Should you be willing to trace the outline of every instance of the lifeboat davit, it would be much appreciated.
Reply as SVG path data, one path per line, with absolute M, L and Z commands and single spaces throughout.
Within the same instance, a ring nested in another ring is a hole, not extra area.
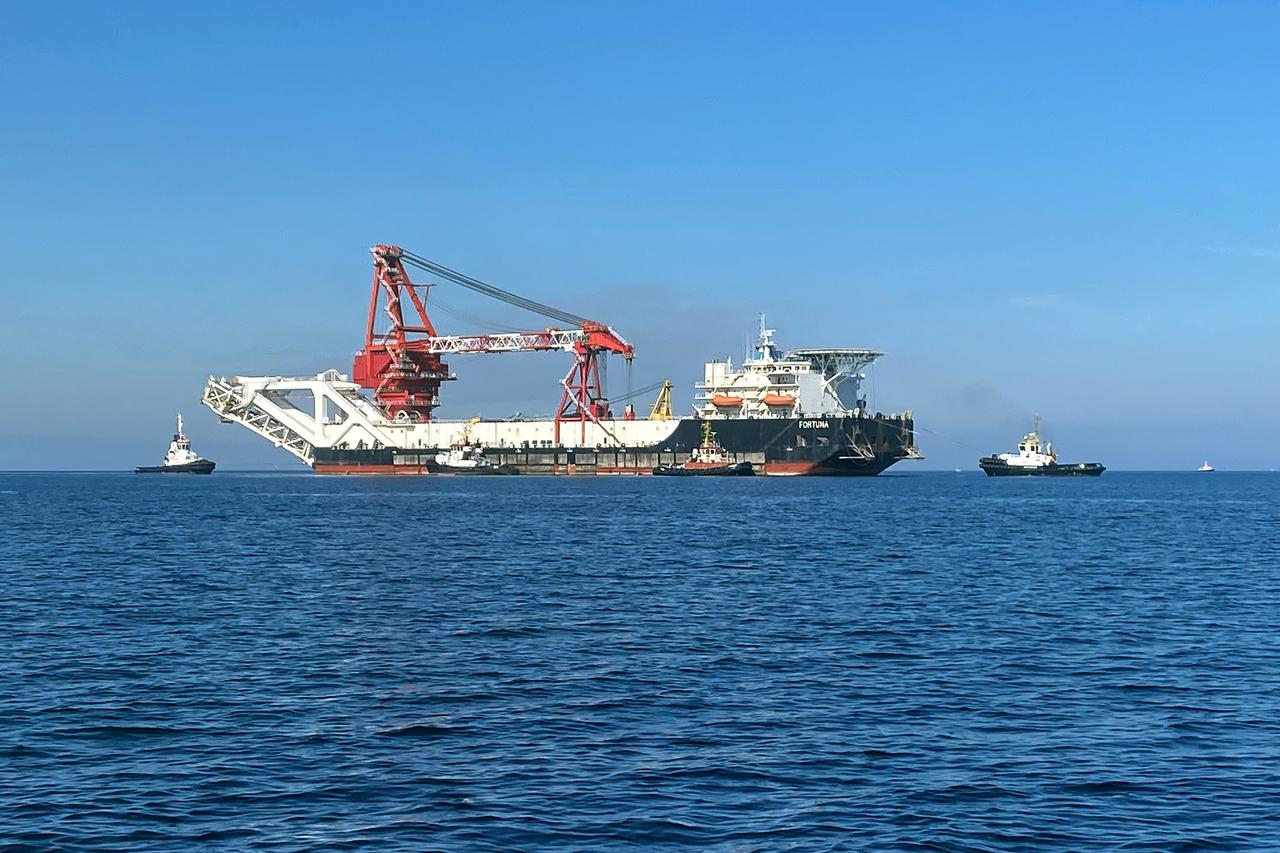
M 717 395 L 712 396 L 711 402 L 714 407 L 737 407 L 741 406 L 743 402 L 743 398 L 739 396 Z
M 777 407 L 792 407 L 795 403 L 795 397 L 790 395 L 774 394 L 765 394 L 762 401 L 766 406 Z

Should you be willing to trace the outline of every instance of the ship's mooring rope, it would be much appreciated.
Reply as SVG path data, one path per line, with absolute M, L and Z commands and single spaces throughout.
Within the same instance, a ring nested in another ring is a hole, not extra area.
M 912 432 L 924 432 L 937 437 L 961 447 L 981 454 L 987 451 L 967 443 L 930 429 L 915 424 L 913 418 Z M 904 432 L 906 431 L 906 427 L 895 424 L 886 420 L 881 422 L 884 426 Z

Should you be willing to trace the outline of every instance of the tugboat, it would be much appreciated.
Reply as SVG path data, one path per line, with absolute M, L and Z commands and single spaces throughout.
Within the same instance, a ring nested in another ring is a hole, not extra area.
M 1097 462 L 1064 464 L 1058 462 L 1052 445 L 1049 441 L 1042 446 L 1040 436 L 1040 417 L 1036 416 L 1033 423 L 1033 430 L 1025 435 L 1019 444 L 1017 453 L 1004 453 L 981 458 L 978 465 L 989 476 L 1100 476 L 1106 468 Z
M 156 466 L 140 466 L 135 469 L 135 473 L 170 473 L 211 474 L 215 467 L 215 462 L 199 457 L 191 448 L 190 443 L 184 432 L 183 418 L 182 413 L 177 413 L 177 430 L 174 434 L 162 465 Z
M 1215 468 L 1209 464 L 1206 460 L 1197 470 L 1198 472 L 1203 473 L 1210 473 L 1215 471 Z
M 451 446 L 449 450 L 438 453 L 435 457 L 434 464 L 428 466 L 430 473 L 465 475 L 513 475 L 522 473 L 514 465 L 495 465 L 485 454 L 480 444 L 472 442 L 470 436 L 472 426 L 480 419 L 474 419 L 465 426 L 460 441 Z
M 702 426 L 702 442 L 699 447 L 693 449 L 689 459 L 679 465 L 660 465 L 651 470 L 655 476 L 753 476 L 755 472 L 751 462 L 747 461 L 731 461 L 720 445 L 716 441 L 709 422 L 703 421 Z
M 460 444 L 451 447 L 448 451 L 440 452 L 435 456 L 434 465 L 429 466 L 430 472 L 440 474 L 475 475 L 513 475 L 522 473 L 514 465 L 495 465 L 486 456 L 479 444 Z

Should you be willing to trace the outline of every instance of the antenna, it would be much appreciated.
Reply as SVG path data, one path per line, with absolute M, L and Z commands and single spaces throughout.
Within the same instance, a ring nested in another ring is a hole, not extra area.
M 758 314 L 758 339 L 753 348 L 757 358 L 764 360 L 771 360 L 776 358 L 778 353 L 773 338 L 775 330 L 766 328 L 764 312 Z

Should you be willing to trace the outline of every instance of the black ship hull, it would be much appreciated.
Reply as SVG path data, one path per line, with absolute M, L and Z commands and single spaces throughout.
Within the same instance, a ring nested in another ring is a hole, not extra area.
M 196 462 L 179 465 L 141 466 L 135 468 L 135 473 L 143 474 L 164 473 L 197 474 L 211 474 L 216 466 L 214 462 L 207 460 L 201 460 Z
M 990 477 L 1026 476 L 1075 477 L 1099 476 L 1106 470 L 1104 466 L 1098 463 L 1053 464 L 1041 466 L 1023 466 L 1011 465 L 997 457 L 985 457 L 979 460 L 979 466 Z
M 914 446 L 913 421 L 910 416 L 867 415 L 802 418 L 727 418 L 710 420 L 717 442 L 732 462 L 751 462 L 755 473 L 776 476 L 875 476 L 902 459 L 921 458 Z M 578 447 L 484 446 L 484 455 L 496 465 L 509 465 L 526 474 L 652 474 L 657 467 L 683 465 L 703 442 L 702 419 L 688 418 L 671 422 L 671 432 L 660 441 L 644 446 Z M 312 467 L 319 474 L 437 474 L 436 449 L 383 447 L 365 448 L 314 447 Z

